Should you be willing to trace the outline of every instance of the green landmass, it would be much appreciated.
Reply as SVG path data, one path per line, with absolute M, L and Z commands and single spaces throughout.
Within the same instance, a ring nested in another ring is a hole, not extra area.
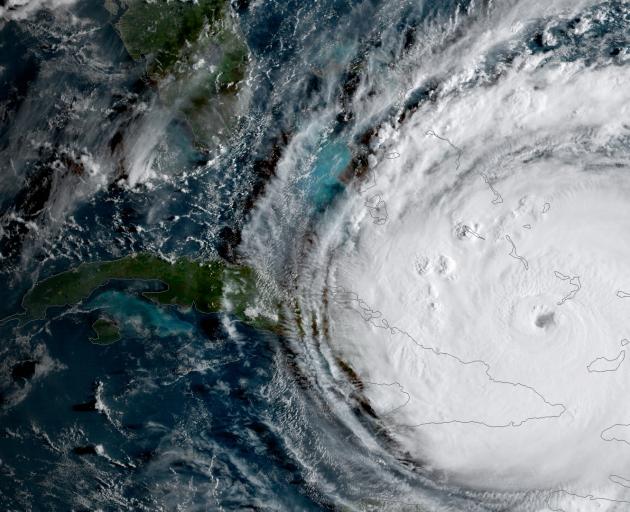
M 225 0 L 159 0 L 151 2 L 144 0 L 121 0 L 126 9 L 115 26 L 130 56 L 135 60 L 148 59 L 149 65 L 148 71 L 150 76 L 161 76 L 174 71 L 178 64 L 188 64 L 181 67 L 186 71 L 190 63 L 184 63 L 187 57 L 192 57 L 210 43 L 211 48 L 218 57 L 215 71 L 208 73 L 207 82 L 212 85 L 213 91 L 226 92 L 243 79 L 248 61 L 248 49 L 237 33 L 236 28 L 229 20 L 229 2 Z M 110 7 L 110 12 L 116 12 Z
M 224 288 L 226 288 L 226 278 L 235 282 L 230 284 L 231 295 L 235 314 L 244 314 L 247 306 L 238 301 L 251 300 L 255 297 L 247 294 L 255 290 L 253 270 L 243 267 L 233 267 L 219 261 L 201 262 L 183 258 L 170 262 L 158 256 L 146 253 L 139 253 L 116 260 L 84 263 L 73 269 L 53 276 L 36 283 L 23 299 L 22 305 L 25 312 L 10 318 L 19 318 L 22 325 L 30 321 L 45 318 L 47 309 L 54 306 L 65 306 L 77 303 L 87 298 L 98 288 L 115 279 L 144 280 L 153 280 L 161 282 L 166 286 L 165 290 L 143 293 L 144 296 L 160 304 L 169 304 L 190 307 L 194 305 L 199 311 L 207 313 L 216 312 L 222 309 Z M 247 285 L 247 292 L 241 292 L 237 280 Z
M 223 50 L 222 59 L 220 60 L 214 81 L 218 92 L 228 92 L 236 89 L 236 84 L 243 80 L 248 62 L 248 48 L 233 30 L 223 30 L 218 36 L 218 42 L 221 46 Z
M 205 149 L 214 147 L 230 134 L 237 118 L 239 84 L 244 81 L 249 63 L 249 50 L 230 11 L 229 0 L 106 0 L 106 7 L 115 18 L 122 13 L 114 23 L 116 29 L 129 54 L 134 60 L 146 62 L 146 74 L 156 86 L 159 97 L 163 104 L 174 108 L 188 124 L 197 145 Z
M 133 59 L 138 60 L 145 57 L 152 57 L 158 67 L 166 71 L 177 62 L 183 49 L 197 40 L 205 26 L 212 26 L 222 19 L 226 10 L 226 0 L 209 0 L 185 1 L 177 0 L 148 2 L 144 0 L 127 0 L 127 9 L 118 22 L 116 26 L 128 52 Z
M 260 291 L 259 276 L 252 268 L 228 264 L 218 260 L 206 262 L 180 258 L 172 262 L 150 253 L 140 253 L 114 260 L 83 263 L 74 268 L 35 283 L 22 300 L 22 312 L 0 320 L 0 324 L 17 319 L 20 326 L 32 321 L 45 319 L 47 310 L 52 307 L 63 307 L 79 303 L 87 299 L 99 288 L 115 280 L 124 280 L 158 282 L 164 286 L 163 290 L 142 292 L 144 297 L 160 305 L 172 305 L 189 308 L 194 307 L 201 313 L 225 312 L 256 328 L 281 333 L 282 318 L 280 304 L 264 298 Z M 116 321 L 102 314 L 92 325 L 96 337 L 90 339 L 93 343 L 107 345 L 120 339 L 120 330 Z
M 110 318 L 101 317 L 92 324 L 92 328 L 96 335 L 96 337 L 90 338 L 90 341 L 95 344 L 102 345 L 108 345 L 120 340 L 120 330 L 118 324 Z

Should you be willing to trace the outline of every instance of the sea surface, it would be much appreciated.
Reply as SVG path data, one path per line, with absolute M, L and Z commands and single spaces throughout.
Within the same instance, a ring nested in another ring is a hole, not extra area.
M 352 238 L 352 221 L 343 220 L 349 198 L 365 192 L 361 203 L 377 227 L 390 221 L 395 209 L 385 206 L 405 177 L 370 188 L 370 170 L 379 162 L 401 157 L 383 141 L 404 140 L 406 128 L 420 125 L 424 109 L 447 107 L 445 130 L 459 123 L 447 106 L 473 92 L 491 90 L 516 73 L 523 88 L 546 87 L 536 83 L 535 67 L 625 68 L 630 61 L 630 10 L 626 2 L 566 2 L 370 0 L 234 0 L 230 6 L 250 52 L 250 63 L 231 134 L 211 150 L 198 148 L 185 122 L 143 77 L 143 63 L 130 60 L 102 2 L 81 0 L 74 2 L 41 2 L 4 12 L 0 29 L 0 318 L 15 313 L 34 282 L 87 261 L 107 260 L 146 250 L 170 258 L 220 259 L 254 266 L 263 276 L 261 288 L 303 311 L 283 335 L 256 329 L 224 313 L 203 314 L 192 308 L 158 307 L 140 295 L 155 284 L 115 281 L 97 290 L 83 303 L 49 310 L 46 320 L 19 327 L 10 322 L 0 326 L 0 509 L 9 511 L 234 510 L 268 511 L 373 510 L 473 511 L 544 510 L 547 488 L 504 489 L 461 485 L 428 461 L 411 454 L 387 429 L 387 424 L 332 362 L 336 358 L 325 342 L 327 321 L 318 284 L 337 252 L 316 251 L 334 237 L 339 246 Z M 90 343 L 91 325 L 103 310 L 121 325 L 121 340 L 106 346 Z M 445 142 L 444 163 L 459 170 L 461 154 Z M 627 140 L 620 140 L 619 159 L 626 166 Z M 413 173 L 413 161 L 407 160 L 404 172 Z M 544 153 L 543 140 L 531 144 Z

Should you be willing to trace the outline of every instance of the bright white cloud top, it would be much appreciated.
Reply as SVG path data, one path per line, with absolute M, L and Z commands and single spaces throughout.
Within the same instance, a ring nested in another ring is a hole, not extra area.
M 494 51 L 517 48 L 528 20 L 550 16 L 549 26 L 589 7 L 522 1 L 464 29 L 469 34 L 445 50 L 429 39 L 430 50 L 415 55 L 406 65 L 406 84 L 413 88 L 435 75 L 443 78 L 432 101 L 423 102 L 411 115 L 381 124 L 372 142 L 369 169 L 309 236 L 308 250 L 300 253 L 299 299 L 305 319 L 312 314 L 326 331 L 321 352 L 333 369 L 341 360 L 356 373 L 360 391 L 404 455 L 432 469 L 449 485 L 491 492 L 533 492 L 523 510 L 630 510 L 630 363 L 626 354 L 630 325 L 630 203 L 630 68 L 604 59 L 551 57 L 546 53 L 521 52 L 508 64 L 487 72 Z M 595 8 L 573 25 L 574 34 L 584 34 L 605 18 L 604 10 Z M 380 96 L 359 104 L 366 119 L 398 94 L 384 87 Z M 290 182 L 290 170 L 280 175 L 270 198 Z M 296 164 L 295 154 L 284 162 L 287 169 Z M 552 40 L 554 31 L 547 30 L 542 37 Z M 341 380 L 343 370 L 332 371 Z

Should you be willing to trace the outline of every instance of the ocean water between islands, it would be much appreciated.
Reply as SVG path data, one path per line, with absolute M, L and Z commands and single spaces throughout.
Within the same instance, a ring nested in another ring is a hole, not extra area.
M 193 122 L 166 101 L 162 83 L 139 90 L 142 64 L 127 56 L 104 8 L 85 2 L 39 5 L 0 27 L 0 40 L 10 51 L 0 60 L 2 79 L 14 75 L 20 95 L 0 97 L 12 123 L 0 130 L 1 152 L 15 155 L 16 183 L 2 176 L 4 290 L 0 316 L 19 314 L 23 296 L 49 278 L 88 262 L 103 262 L 145 253 L 160 261 L 215 262 L 248 274 L 255 297 L 234 292 L 228 279 L 210 307 L 195 307 L 199 293 L 158 302 L 168 279 L 110 278 L 67 304 L 51 301 L 42 316 L 0 324 L 0 506 L 7 510 L 238 510 L 615 511 L 630 506 L 630 457 L 626 395 L 626 301 L 630 288 L 627 245 L 628 81 L 630 10 L 625 2 L 429 2 L 324 0 L 319 2 L 232 2 L 230 10 L 249 51 L 248 72 L 231 104 L 235 117 L 201 145 Z M 42 192 L 32 180 L 55 146 L 90 169 L 74 189 L 71 173 Z M 43 149 L 17 156 L 19 130 L 29 130 Z M 120 151 L 99 142 L 110 123 L 124 135 Z M 41 111 L 57 113 L 55 129 L 44 129 Z M 85 54 L 76 54 L 74 43 L 89 40 Z M 42 94 L 59 99 L 53 109 Z M 213 123 L 226 113 L 218 107 Z

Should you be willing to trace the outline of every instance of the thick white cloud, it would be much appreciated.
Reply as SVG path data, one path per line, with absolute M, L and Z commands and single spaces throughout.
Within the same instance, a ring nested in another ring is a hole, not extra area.
M 622 148 L 630 106 L 630 71 L 626 68 L 590 68 L 570 63 L 541 67 L 534 57 L 490 87 L 471 90 L 419 110 L 406 125 L 382 130 L 383 151 L 399 153 L 400 158 L 374 162 L 375 191 L 385 200 L 389 219 L 385 225 L 374 223 L 361 192 L 351 196 L 343 211 L 349 230 L 322 250 L 333 255 L 326 283 L 334 297 L 331 309 L 332 347 L 369 384 L 364 391 L 376 411 L 384 414 L 406 394 L 405 405 L 387 413 L 387 423 L 406 451 L 444 471 L 458 484 L 507 490 L 557 488 L 599 496 L 597 507 L 612 505 L 612 499 L 629 499 L 628 489 L 610 480 L 610 475 L 630 476 L 630 449 L 599 436 L 609 426 L 630 421 L 627 397 L 630 392 L 623 339 L 630 335 L 630 303 L 617 293 L 630 288 L 630 179 L 627 154 Z M 567 492 L 553 499 L 573 499 Z
M 77 0 L 8 0 L 4 6 L 0 6 L 0 21 L 19 20 L 24 19 L 41 9 L 57 9 L 57 8 L 74 4 Z
M 419 53 L 386 78 L 392 83 L 370 99 L 356 99 L 357 117 L 373 120 L 406 92 L 434 76 L 441 78 L 439 93 L 402 123 L 392 122 L 380 127 L 367 179 L 320 222 L 302 269 L 301 302 L 308 313 L 327 322 L 330 366 L 340 359 L 352 367 L 362 382 L 361 390 L 405 454 L 445 475 L 447 482 L 479 490 L 540 491 L 539 499 L 528 510 L 610 510 L 630 503 L 630 446 L 610 427 L 630 424 L 627 340 L 630 336 L 630 253 L 630 127 L 630 69 L 612 65 L 599 54 L 588 60 L 522 51 L 525 24 L 545 16 L 571 16 L 570 9 L 585 7 L 554 2 L 515 2 L 490 20 L 467 25 L 455 43 L 442 49 L 439 29 L 419 46 Z M 292 203 L 284 199 L 310 134 L 303 130 L 288 151 L 268 195 L 276 216 L 272 222 L 263 205 L 252 221 L 249 247 L 264 254 L 263 242 L 280 238 L 281 227 L 265 228 L 260 220 L 278 226 Z M 515 59 L 490 71 L 494 49 L 521 47 Z M 605 23 L 607 14 L 595 8 L 591 21 Z M 587 31 L 589 16 L 584 16 L 574 33 Z M 543 39 L 552 41 L 553 31 L 545 29 Z M 375 218 L 374 197 L 382 204 Z

